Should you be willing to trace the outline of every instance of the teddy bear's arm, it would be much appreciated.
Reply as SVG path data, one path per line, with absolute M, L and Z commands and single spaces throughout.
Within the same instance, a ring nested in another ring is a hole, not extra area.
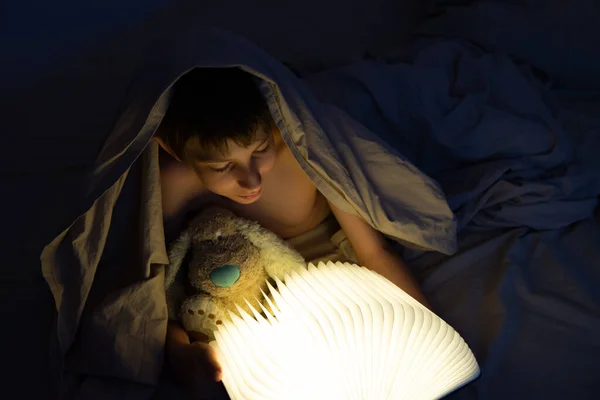
M 210 340 L 214 339 L 214 331 L 217 330 L 219 325 L 223 323 L 224 319 L 227 318 L 226 314 L 221 308 L 217 302 L 207 295 L 201 294 L 196 294 L 185 299 L 180 310 L 181 321 L 184 329 L 188 332 L 199 332 L 207 336 Z

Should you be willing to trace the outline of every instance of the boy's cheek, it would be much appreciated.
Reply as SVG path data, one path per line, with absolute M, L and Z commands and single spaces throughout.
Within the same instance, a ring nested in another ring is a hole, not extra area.
M 273 153 L 269 153 L 267 156 L 262 159 L 259 168 L 261 175 L 265 175 L 267 173 L 272 170 L 275 165 L 276 159 L 276 154 L 274 151 Z

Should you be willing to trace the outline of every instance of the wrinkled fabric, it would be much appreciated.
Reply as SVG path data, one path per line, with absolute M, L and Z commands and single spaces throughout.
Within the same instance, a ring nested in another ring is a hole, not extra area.
M 566 399 L 594 399 L 600 389 L 596 374 L 600 366 L 600 348 L 594 338 L 600 333 L 600 156 L 600 117 L 596 110 L 599 103 L 588 96 L 571 97 L 568 106 L 558 101 L 525 65 L 519 64 L 502 54 L 489 54 L 477 47 L 460 42 L 426 40 L 405 53 L 404 61 L 392 65 L 373 61 L 328 72 L 309 78 L 307 82 L 319 100 L 334 104 L 379 135 L 440 184 L 458 220 L 458 252 L 450 257 L 441 253 L 404 250 L 404 257 L 409 261 L 435 311 L 460 332 L 474 352 L 482 370 L 480 379 L 447 397 L 454 399 Z
M 99 382 L 99 378 L 125 380 L 120 397 L 144 397 L 148 386 L 156 385 L 160 369 L 167 316 L 161 267 L 167 263 L 160 205 L 157 146 L 149 143 L 168 105 L 169 87 L 182 74 L 196 66 L 239 66 L 261 78 L 261 88 L 286 144 L 320 191 L 339 208 L 364 218 L 368 223 L 404 245 L 404 253 L 425 283 L 425 289 L 446 319 L 473 344 L 482 360 L 490 360 L 489 376 L 483 364 L 482 385 L 464 389 L 493 393 L 499 372 L 509 369 L 523 346 L 533 342 L 528 326 L 558 329 L 552 322 L 528 320 L 529 325 L 520 323 L 520 309 L 540 305 L 538 317 L 551 313 L 555 303 L 538 301 L 529 288 L 542 272 L 543 264 L 532 264 L 526 255 L 535 249 L 536 237 L 546 231 L 567 232 L 575 224 L 586 224 L 597 204 L 599 191 L 598 125 L 594 120 L 583 128 L 578 117 L 567 124 L 550 94 L 527 69 L 504 56 L 489 54 L 460 43 L 421 43 L 400 64 L 364 63 L 316 76 L 302 82 L 266 54 L 244 40 L 227 33 L 199 29 L 176 34 L 155 44 L 132 72 L 125 100 L 86 182 L 84 201 L 87 211 L 47 247 L 42 255 L 42 269 L 55 298 L 58 315 L 57 330 L 69 373 L 90 376 L 80 384 L 80 395 Z M 597 314 L 595 300 L 585 300 L 590 314 L 563 312 L 562 319 L 577 318 L 586 336 Z M 591 293 L 600 286 L 581 259 Z M 531 361 L 543 377 L 553 377 L 540 358 Z M 558 253 L 552 275 L 558 277 L 567 264 Z M 515 235 L 532 231 L 532 239 L 515 244 Z M 477 316 L 491 320 L 486 329 L 471 320 Z M 586 282 L 583 277 L 572 282 L 576 294 Z M 571 337 L 569 331 L 553 331 L 562 341 Z M 515 256 L 520 257 L 516 268 L 503 270 Z M 449 257 L 456 249 L 456 231 L 460 238 L 457 258 Z M 528 265 L 536 265 L 532 275 L 526 275 Z M 569 302 L 568 290 L 558 303 Z M 594 252 L 588 251 L 591 260 L 598 260 Z M 523 331 L 517 342 L 513 333 Z M 585 375 L 576 383 L 588 383 Z M 558 284 L 550 279 L 547 287 Z
M 57 306 L 57 332 L 62 351 L 66 354 L 65 369 L 71 374 L 88 376 L 74 392 L 82 396 L 88 383 L 97 384 L 96 377 L 121 379 L 141 385 L 156 385 L 160 374 L 167 320 L 163 266 L 167 263 L 162 222 L 157 144 L 149 144 L 168 106 L 169 89 L 179 76 L 196 67 L 239 67 L 255 75 L 284 140 L 303 169 L 323 194 L 339 208 L 361 217 L 372 226 L 406 246 L 451 254 L 456 248 L 456 221 L 437 183 L 411 164 L 399 151 L 380 141 L 375 134 L 337 108 L 320 103 L 289 70 L 246 40 L 225 32 L 200 28 L 176 33 L 150 47 L 147 54 L 131 72 L 124 101 L 119 97 L 120 110 L 87 178 L 82 192 L 83 204 L 88 204 L 87 210 L 45 248 L 41 258 L 43 274 L 50 287 Z M 136 396 L 130 386 L 122 395 Z
M 359 263 L 353 248 L 344 232 L 340 227 L 338 222 L 332 214 L 317 226 L 309 231 L 285 241 L 305 259 L 307 263 L 312 263 L 316 265 L 320 262 L 349 262 L 357 264 Z
M 163 235 L 158 160 L 158 145 L 152 144 L 137 162 L 81 217 L 67 230 L 46 247 L 42 256 L 43 272 L 54 294 L 58 312 L 57 323 L 58 337 L 62 350 L 66 355 L 65 370 L 71 373 L 117 378 L 148 385 L 155 384 L 161 372 L 167 315 L 164 285 L 164 265 L 168 263 Z M 87 380 L 80 385 L 81 393 L 85 392 Z
M 328 72 L 307 79 L 307 84 L 321 101 L 336 105 L 374 132 L 393 147 L 401 150 L 408 159 L 440 184 L 458 221 L 458 230 L 470 225 L 493 229 L 525 226 L 537 230 L 558 229 L 591 216 L 600 192 L 600 161 L 593 150 L 600 148 L 600 139 L 593 129 L 566 131 L 558 105 L 551 94 L 526 66 L 520 66 L 504 55 L 486 53 L 471 45 L 449 41 L 423 41 L 410 55 L 410 62 L 391 64 L 367 62 Z

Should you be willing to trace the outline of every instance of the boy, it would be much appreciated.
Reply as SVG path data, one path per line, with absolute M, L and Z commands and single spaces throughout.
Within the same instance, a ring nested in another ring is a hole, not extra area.
M 284 239 L 290 239 L 303 234 L 318 226 L 332 213 L 347 237 L 360 263 L 384 276 L 421 302 L 425 303 L 425 299 L 398 254 L 391 249 L 382 235 L 361 219 L 338 209 L 328 202 L 303 171 L 284 142 L 251 75 L 237 68 L 209 69 L 193 69 L 174 85 L 171 102 L 156 139 L 164 151 L 160 156 L 164 223 L 168 240 L 180 230 L 187 214 L 209 203 L 215 203 L 230 209 L 240 216 L 255 220 Z M 204 374 L 214 381 L 221 380 L 220 368 L 215 356 L 206 343 L 195 341 L 195 333 L 187 333 L 177 324 L 171 323 L 168 329 L 166 346 L 168 359 L 179 376 L 188 376 L 188 384 Z

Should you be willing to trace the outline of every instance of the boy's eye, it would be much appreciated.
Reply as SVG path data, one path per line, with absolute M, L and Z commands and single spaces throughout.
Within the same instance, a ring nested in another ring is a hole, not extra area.
M 231 164 L 231 162 L 223 167 L 219 168 L 214 167 L 210 167 L 210 169 L 216 172 L 221 172 L 219 173 L 225 172 L 230 168 Z
M 260 149 L 255 150 L 255 153 L 265 153 L 269 150 L 270 146 L 270 144 L 268 141 L 267 144 L 263 147 Z

